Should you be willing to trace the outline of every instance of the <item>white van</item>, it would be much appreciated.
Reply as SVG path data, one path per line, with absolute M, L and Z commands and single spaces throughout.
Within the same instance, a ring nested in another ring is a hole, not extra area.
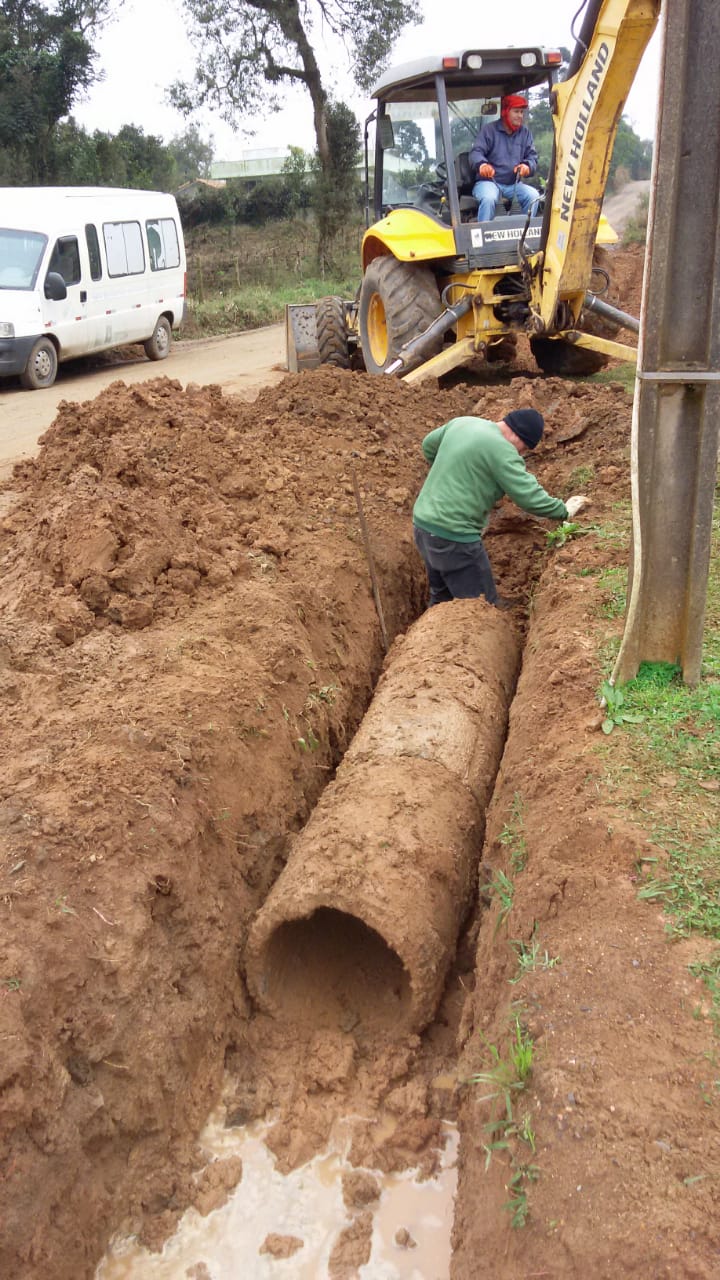
M 173 330 L 185 316 L 186 262 L 182 230 L 176 201 L 170 194 L 112 188 L 56 188 L 0 188 L 0 376 L 19 374 L 22 384 L 30 390 L 52 386 L 60 361 L 131 343 L 142 343 L 150 360 L 161 360 L 169 354 Z

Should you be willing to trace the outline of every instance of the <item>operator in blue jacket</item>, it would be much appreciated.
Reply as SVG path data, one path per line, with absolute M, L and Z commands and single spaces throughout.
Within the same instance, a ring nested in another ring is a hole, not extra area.
M 537 170 L 538 158 L 531 132 L 523 122 L 528 100 L 520 95 L 512 94 L 502 97 L 500 119 L 482 126 L 470 151 L 469 160 L 472 171 L 478 173 L 478 179 L 473 188 L 473 196 L 478 202 L 478 221 L 489 221 L 494 217 L 496 206 L 500 198 L 512 199 L 515 195 L 523 213 L 535 215 L 540 196 L 536 189 L 523 183 L 520 179 L 532 176 Z

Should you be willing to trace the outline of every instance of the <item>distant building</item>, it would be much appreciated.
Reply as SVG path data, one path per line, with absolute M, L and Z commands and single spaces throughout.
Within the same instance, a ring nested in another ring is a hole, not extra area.
M 290 156 L 289 148 L 269 148 L 243 151 L 238 160 L 213 162 L 210 169 L 212 179 L 224 182 L 229 179 L 256 180 L 282 176 L 283 166 Z
M 225 187 L 226 183 L 224 179 L 202 178 L 198 178 L 182 184 L 175 193 L 176 196 L 190 196 L 197 195 L 201 190 L 208 189 L 221 189 Z

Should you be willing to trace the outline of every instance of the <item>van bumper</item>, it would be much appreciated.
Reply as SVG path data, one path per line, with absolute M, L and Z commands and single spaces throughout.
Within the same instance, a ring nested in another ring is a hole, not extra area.
M 31 351 L 38 338 L 43 336 L 39 334 L 32 336 L 25 336 L 17 338 L 0 338 L 0 376 L 9 376 L 22 373 L 26 366 Z

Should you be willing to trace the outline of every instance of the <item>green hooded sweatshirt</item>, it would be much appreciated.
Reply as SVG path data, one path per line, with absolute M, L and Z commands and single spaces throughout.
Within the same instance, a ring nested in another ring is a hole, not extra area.
M 414 507 L 413 520 L 424 531 L 452 541 L 468 542 L 477 540 L 485 529 L 491 509 L 505 493 L 522 509 L 537 516 L 561 520 L 567 519 L 568 513 L 563 501 L 549 495 L 527 469 L 523 458 L 514 446 L 504 438 L 497 424 L 491 421 L 469 416 L 456 418 L 429 433 L 422 441 L 423 452 L 431 467 Z

